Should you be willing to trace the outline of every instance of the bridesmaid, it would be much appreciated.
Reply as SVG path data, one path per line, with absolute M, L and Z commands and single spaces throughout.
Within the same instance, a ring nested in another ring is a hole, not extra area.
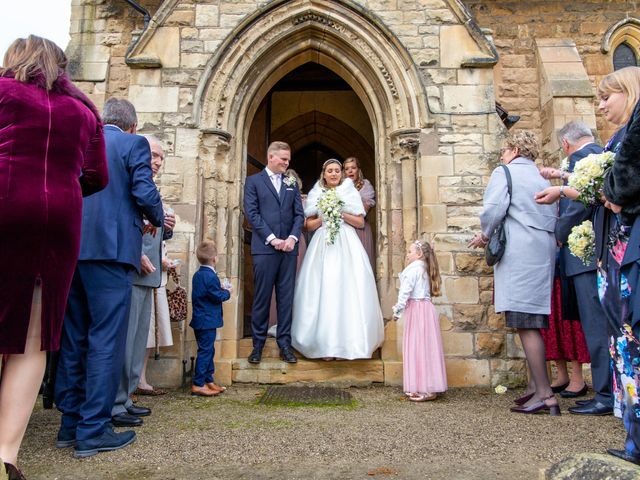
M 373 270 L 375 271 L 374 248 L 373 236 L 371 227 L 366 217 L 370 209 L 375 206 L 375 191 L 371 183 L 363 177 L 359 161 L 356 157 L 349 157 L 344 162 L 344 167 L 345 175 L 352 180 L 362 199 L 365 211 L 365 220 L 363 228 L 356 228 L 356 232 L 362 243 L 369 258 Z

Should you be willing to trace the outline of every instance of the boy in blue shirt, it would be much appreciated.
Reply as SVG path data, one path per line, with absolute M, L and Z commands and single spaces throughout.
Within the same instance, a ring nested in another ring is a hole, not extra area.
M 196 248 L 196 255 L 201 266 L 192 279 L 192 318 L 190 325 L 194 332 L 198 347 L 197 356 L 192 381 L 191 394 L 197 396 L 214 396 L 224 392 L 226 388 L 215 384 L 213 379 L 214 369 L 214 344 L 216 337 L 216 329 L 223 326 L 223 318 L 222 303 L 230 298 L 231 284 L 222 285 L 215 270 L 215 266 L 217 262 L 217 250 L 214 242 L 205 240 Z

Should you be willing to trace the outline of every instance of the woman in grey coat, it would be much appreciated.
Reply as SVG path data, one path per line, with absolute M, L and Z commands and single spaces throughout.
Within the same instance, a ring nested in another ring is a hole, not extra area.
M 546 367 L 544 344 L 539 329 L 548 327 L 556 249 L 554 232 L 557 215 L 555 205 L 540 205 L 535 202 L 534 193 L 549 186 L 549 182 L 541 176 L 534 162 L 538 155 L 539 148 L 535 136 L 530 131 L 518 131 L 508 136 L 501 152 L 501 160 L 508 168 L 512 181 L 512 195 L 509 199 L 506 173 L 501 166 L 494 170 L 485 191 L 483 202 L 483 211 L 480 216 L 482 232 L 477 234 L 470 243 L 470 247 L 484 247 L 490 235 L 506 215 L 505 228 L 507 241 L 504 255 L 494 268 L 495 312 L 505 312 L 506 326 L 517 329 L 521 340 L 531 375 L 526 394 L 515 401 L 518 405 L 510 410 L 519 413 L 549 412 L 553 415 L 560 415 L 560 409 L 551 389 Z

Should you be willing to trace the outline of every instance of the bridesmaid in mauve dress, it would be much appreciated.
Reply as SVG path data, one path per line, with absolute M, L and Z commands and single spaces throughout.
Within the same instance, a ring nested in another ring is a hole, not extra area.
M 363 229 L 357 228 L 356 232 L 362 243 L 369 258 L 372 268 L 375 272 L 374 246 L 372 230 L 366 216 L 371 208 L 375 206 L 375 191 L 371 183 L 363 177 L 359 161 L 356 157 L 349 157 L 344 162 L 344 169 L 346 177 L 351 179 L 359 192 L 365 209 L 365 221 Z

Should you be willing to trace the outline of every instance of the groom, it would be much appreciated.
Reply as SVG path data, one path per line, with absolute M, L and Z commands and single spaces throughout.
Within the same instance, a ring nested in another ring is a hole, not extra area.
M 252 316 L 253 350 L 247 360 L 251 363 L 260 363 L 263 349 L 267 334 L 270 305 L 273 289 L 275 284 L 278 322 L 277 333 L 277 341 L 283 361 L 296 364 L 297 360 L 291 348 L 291 330 L 292 308 L 298 249 L 297 244 L 305 217 L 297 184 L 292 178 L 283 175 L 287 169 L 291 158 L 291 149 L 287 143 L 275 141 L 269 145 L 267 153 L 267 167 L 260 173 L 247 177 L 244 192 L 244 212 L 252 228 L 251 250 L 255 283 Z

